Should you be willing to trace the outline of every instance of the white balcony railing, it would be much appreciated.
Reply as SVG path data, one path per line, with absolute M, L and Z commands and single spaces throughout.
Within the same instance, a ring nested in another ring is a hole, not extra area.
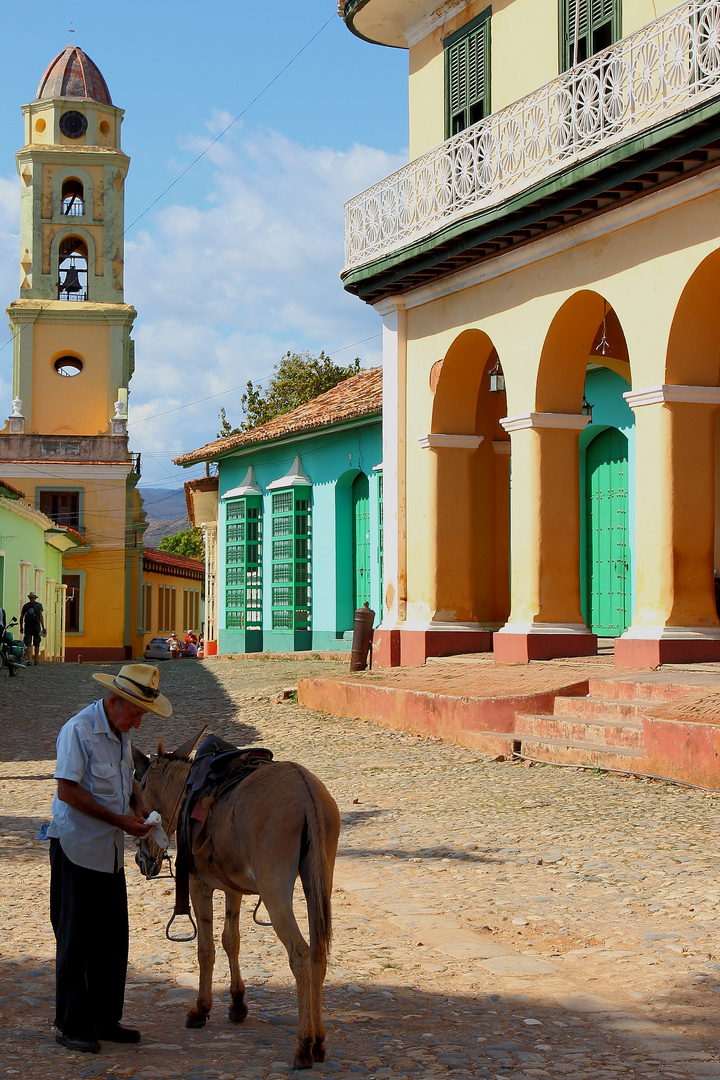
M 690 0 L 515 103 L 482 120 L 345 203 L 346 270 L 350 270 L 433 234 L 443 227 L 480 210 L 493 207 L 542 180 L 717 95 L 720 82 L 720 0 Z

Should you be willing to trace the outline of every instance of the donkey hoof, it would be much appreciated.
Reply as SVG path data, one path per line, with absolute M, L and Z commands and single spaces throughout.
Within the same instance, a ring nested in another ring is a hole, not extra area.
M 325 1061 L 326 1057 L 326 1051 L 324 1042 L 317 1042 L 313 1045 L 312 1052 L 313 1060 L 316 1062 L 321 1063 Z
M 233 1002 L 229 1008 L 228 1013 L 228 1019 L 234 1023 L 241 1023 L 248 1016 L 248 1008 L 246 1004 L 242 1001 Z
M 205 1027 L 207 1020 L 207 1014 L 201 1013 L 195 1010 L 192 1010 L 186 1015 L 185 1028 L 195 1029 Z
M 293 1066 L 294 1070 L 309 1069 L 313 1067 L 314 1061 L 312 1054 L 304 1052 L 302 1053 L 297 1053 L 294 1058 Z

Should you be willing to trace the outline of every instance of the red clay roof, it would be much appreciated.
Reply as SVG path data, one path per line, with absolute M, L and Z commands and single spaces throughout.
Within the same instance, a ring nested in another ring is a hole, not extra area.
M 152 548 L 145 547 L 143 551 L 143 570 L 150 572 L 164 572 L 179 576 L 204 578 L 205 567 L 203 561 Z
M 233 450 L 271 441 L 298 433 L 335 424 L 344 421 L 380 413 L 382 408 L 382 368 L 374 368 L 363 371 L 342 382 L 332 389 L 297 408 L 251 430 L 217 440 L 173 460 L 175 464 L 185 466 L 219 457 Z
M 8 492 L 12 495 L 24 499 L 26 493 L 18 489 L 8 483 L 4 480 L 0 479 L 0 487 Z

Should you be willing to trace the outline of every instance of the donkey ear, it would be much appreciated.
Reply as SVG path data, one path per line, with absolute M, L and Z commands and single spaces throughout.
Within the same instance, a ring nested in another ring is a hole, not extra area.
M 132 750 L 134 765 L 134 774 L 137 781 L 141 781 L 150 764 L 150 759 L 138 748 L 133 745 Z
M 166 756 L 174 759 L 189 760 L 190 756 L 202 737 L 207 728 L 207 724 L 205 724 L 197 735 L 187 740 Z

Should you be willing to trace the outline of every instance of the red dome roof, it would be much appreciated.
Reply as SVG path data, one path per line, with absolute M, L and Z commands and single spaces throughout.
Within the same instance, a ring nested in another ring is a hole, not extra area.
M 94 62 L 81 50 L 73 46 L 67 46 L 49 65 L 42 78 L 35 99 L 71 98 L 88 99 L 112 106 L 110 94 L 104 78 Z

